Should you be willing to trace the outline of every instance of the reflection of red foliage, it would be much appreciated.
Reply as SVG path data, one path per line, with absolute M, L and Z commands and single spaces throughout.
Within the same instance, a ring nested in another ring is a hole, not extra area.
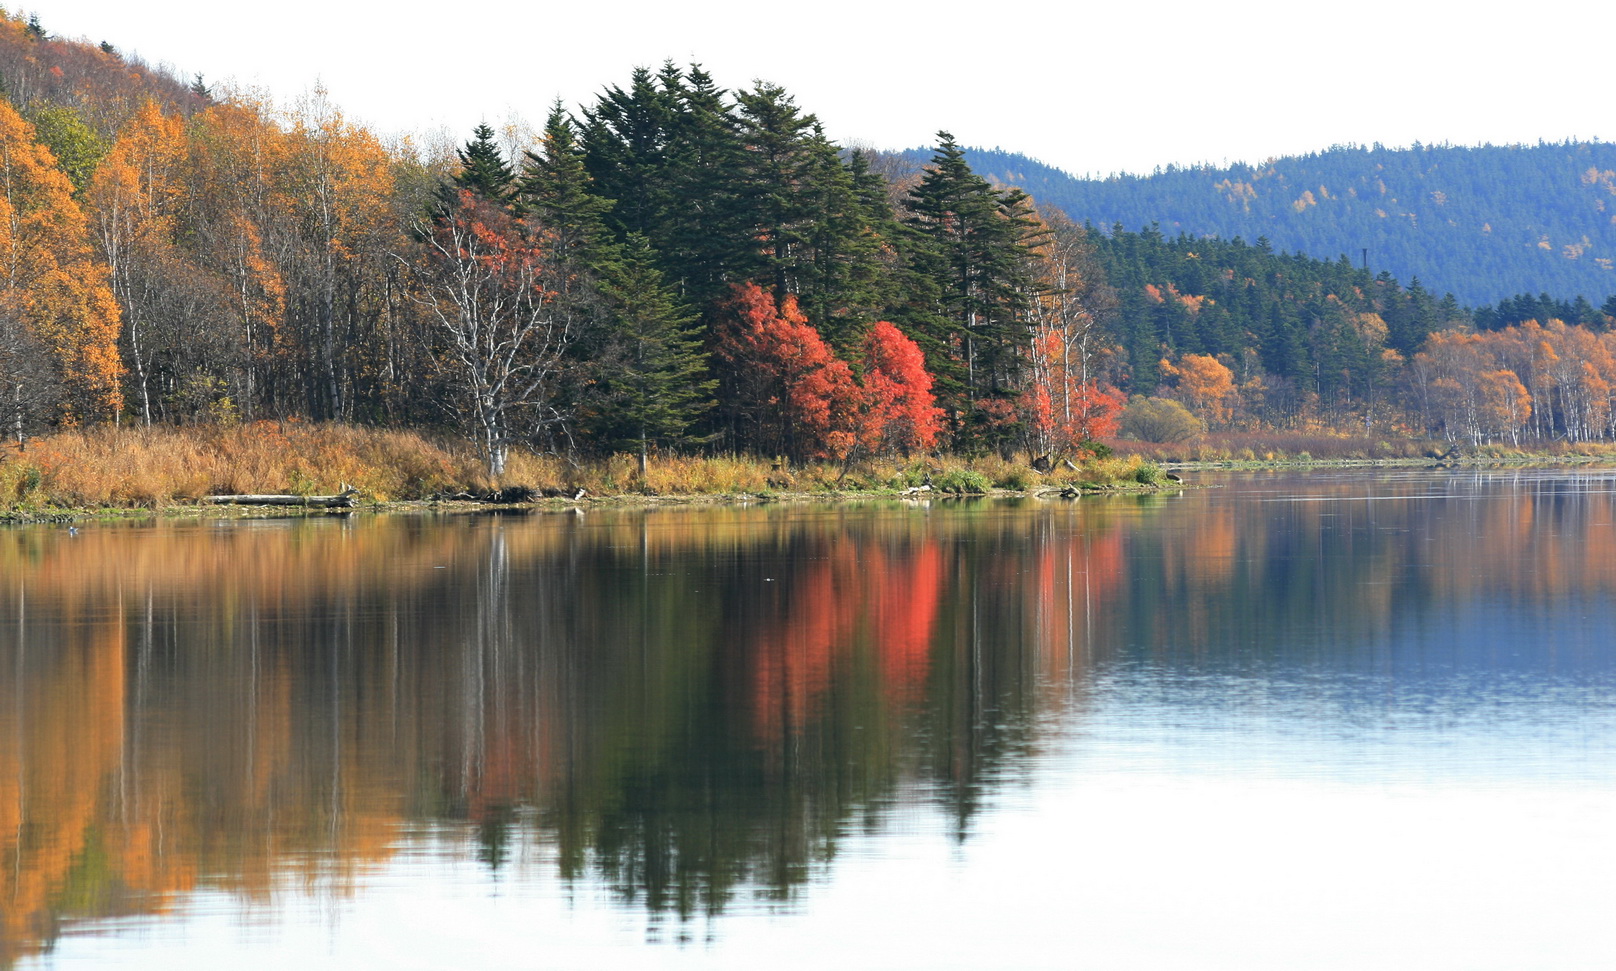
M 897 701 L 909 701 L 919 692 L 929 668 L 931 641 L 940 602 L 943 569 L 942 558 L 935 542 L 925 542 L 906 569 L 889 564 L 870 563 L 870 576 L 879 576 L 879 592 L 869 610 L 888 697 Z
M 941 553 L 932 541 L 911 552 L 896 552 L 845 542 L 828 558 L 813 561 L 795 588 L 780 591 L 784 608 L 756 639 L 749 657 L 753 667 L 752 702 L 756 732 L 767 743 L 798 733 L 813 720 L 841 662 L 863 638 L 876 653 L 884 694 L 894 706 L 910 702 L 923 684 L 929 668 L 932 635 L 941 598 L 944 571 Z
M 837 574 L 847 575 L 848 555 L 840 550 L 836 558 L 812 561 L 805 576 L 793 587 L 777 591 L 786 602 L 778 620 L 760 633 L 750 656 L 754 667 L 754 706 L 757 731 L 761 739 L 775 739 L 799 731 L 810 718 L 830 679 L 834 652 L 847 644 L 857 597 L 847 590 L 838 591 Z
M 1048 676 L 1062 681 L 1071 674 L 1072 665 L 1081 666 L 1089 652 L 1088 633 L 1092 617 L 1115 609 L 1110 601 L 1119 582 L 1122 553 L 1120 532 L 1113 530 L 1102 533 L 1081 532 L 1072 536 L 1068 544 L 1051 541 L 1040 546 L 1034 566 L 1038 602 L 1028 605 L 1034 616 L 1043 669 Z
M 532 767 L 535 763 L 518 724 L 492 726 L 484 743 L 480 759 L 476 757 L 466 793 L 468 818 L 474 822 L 482 822 L 499 811 L 518 803 L 530 795 Z M 469 752 L 467 758 L 475 758 Z

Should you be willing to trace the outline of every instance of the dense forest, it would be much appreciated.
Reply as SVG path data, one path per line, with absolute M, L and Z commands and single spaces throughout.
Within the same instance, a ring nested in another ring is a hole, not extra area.
M 1019 155 L 998 150 L 967 149 L 968 162 L 990 180 L 1015 185 L 1081 221 L 1138 229 L 1155 225 L 1170 234 L 1270 240 L 1275 247 L 1329 261 L 1344 255 L 1405 280 L 1420 279 L 1472 306 L 1496 303 L 1517 294 L 1548 292 L 1567 299 L 1582 296 L 1599 304 L 1616 290 L 1616 144 L 1582 142 L 1503 146 L 1417 145 L 1410 149 L 1340 146 L 1314 154 L 1225 167 L 1171 167 L 1150 175 L 1081 179 Z M 916 163 L 926 155 L 918 149 L 908 155 Z
M 553 105 L 540 131 L 478 127 L 456 148 L 434 151 L 354 125 L 317 89 L 290 106 L 156 72 L 112 47 L 54 39 L 35 19 L 0 17 L 0 242 L 0 414 L 16 448 L 52 427 L 102 424 L 217 424 L 283 419 L 452 430 L 474 444 L 496 478 L 513 447 L 571 455 L 695 450 L 841 461 L 929 452 L 1069 454 L 1120 432 L 1161 441 L 1164 408 L 1174 435 L 1219 428 L 1349 428 L 1480 441 L 1611 435 L 1609 306 L 1524 294 L 1474 313 L 1383 271 L 1277 251 L 1273 244 L 1082 224 L 1055 203 L 979 173 L 946 131 L 922 162 L 839 147 L 787 91 L 766 82 L 730 92 L 698 65 L 637 69 L 586 106 Z M 1448 383 L 1512 394 L 1497 360 L 1441 354 L 1434 332 L 1482 330 L 1518 340 L 1521 324 L 1567 338 L 1584 376 L 1513 372 L 1526 396 L 1510 405 L 1449 406 Z

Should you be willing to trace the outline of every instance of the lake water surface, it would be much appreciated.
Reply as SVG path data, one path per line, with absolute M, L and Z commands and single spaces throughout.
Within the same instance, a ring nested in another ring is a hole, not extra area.
M 1616 949 L 1616 472 L 1417 472 L 1209 475 L 1216 487 L 1150 497 L 633 510 L 517 515 L 395 515 L 0 530 L 0 968 L 1317 968 L 1612 968 Z

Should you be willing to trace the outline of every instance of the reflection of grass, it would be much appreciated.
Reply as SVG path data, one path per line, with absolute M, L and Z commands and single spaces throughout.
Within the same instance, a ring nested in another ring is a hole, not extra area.
M 381 501 L 421 500 L 448 493 L 518 487 L 569 495 L 581 487 L 591 496 L 750 496 L 890 494 L 930 482 L 959 492 L 1032 491 L 1070 486 L 1111 488 L 1140 482 L 1141 456 L 1089 457 L 1041 474 L 1020 459 L 939 457 L 869 459 L 847 465 L 835 462 L 791 464 L 770 457 L 653 455 L 642 474 L 637 456 L 623 454 L 580 460 L 515 450 L 502 477 L 490 481 L 474 451 L 459 442 L 444 443 L 417 432 L 264 420 L 249 424 L 172 427 L 71 429 L 33 441 L 26 450 L 0 456 L 0 508 L 33 511 L 53 507 L 154 508 L 197 501 L 206 495 L 251 493 L 332 494 L 351 484 L 367 499 Z
M 1162 444 L 1133 441 L 1111 442 L 1117 451 L 1161 461 L 1229 462 L 1262 463 L 1297 461 L 1415 459 L 1426 458 L 1446 450 L 1446 446 L 1410 439 L 1385 440 L 1361 436 L 1313 432 L 1283 432 L 1243 433 L 1227 432 L 1203 435 L 1192 441 L 1174 444 Z
M 1337 462 L 1389 462 L 1426 463 L 1438 461 L 1595 461 L 1616 459 L 1616 443 L 1535 442 L 1516 446 L 1502 444 L 1458 445 L 1449 442 L 1401 438 L 1375 438 L 1359 435 L 1313 432 L 1278 432 L 1244 433 L 1227 432 L 1205 435 L 1194 441 L 1172 445 L 1123 440 L 1110 443 L 1118 452 L 1158 461 L 1212 463 L 1233 468 L 1290 464 L 1325 464 Z

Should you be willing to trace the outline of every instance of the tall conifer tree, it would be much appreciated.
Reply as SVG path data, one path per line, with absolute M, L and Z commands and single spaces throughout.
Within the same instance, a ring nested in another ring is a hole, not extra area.
M 496 201 L 504 200 L 515 182 L 515 174 L 497 144 L 495 131 L 485 123 L 477 126 L 471 140 L 456 153 L 461 167 L 452 180 L 453 190 L 466 189 L 485 199 Z
M 602 370 L 599 431 L 611 443 L 632 443 L 638 452 L 642 477 L 646 471 L 651 445 L 681 446 L 697 441 L 690 431 L 711 407 L 715 381 L 711 379 L 694 316 L 680 306 L 665 285 L 646 237 L 632 233 L 623 247 L 622 258 L 602 285 L 612 323 L 613 345 L 609 357 L 611 366 Z
M 946 406 L 957 414 L 971 411 L 973 401 L 1007 396 L 1015 385 L 1022 339 L 1026 336 L 1026 315 L 1035 290 L 1027 259 L 1043 233 L 1025 193 L 1015 189 L 999 190 L 972 171 L 950 133 L 938 132 L 939 144 L 923 178 L 909 196 L 916 268 L 936 282 L 933 316 L 947 328 L 928 342 L 932 368 L 944 390 Z
M 558 100 L 552 107 L 543 132 L 541 152 L 526 152 L 523 173 L 516 189 L 517 206 L 525 216 L 545 229 L 558 258 L 564 261 L 578 261 L 596 270 L 611 260 L 614 250 L 605 220 L 615 203 L 597 195 L 572 124 Z

